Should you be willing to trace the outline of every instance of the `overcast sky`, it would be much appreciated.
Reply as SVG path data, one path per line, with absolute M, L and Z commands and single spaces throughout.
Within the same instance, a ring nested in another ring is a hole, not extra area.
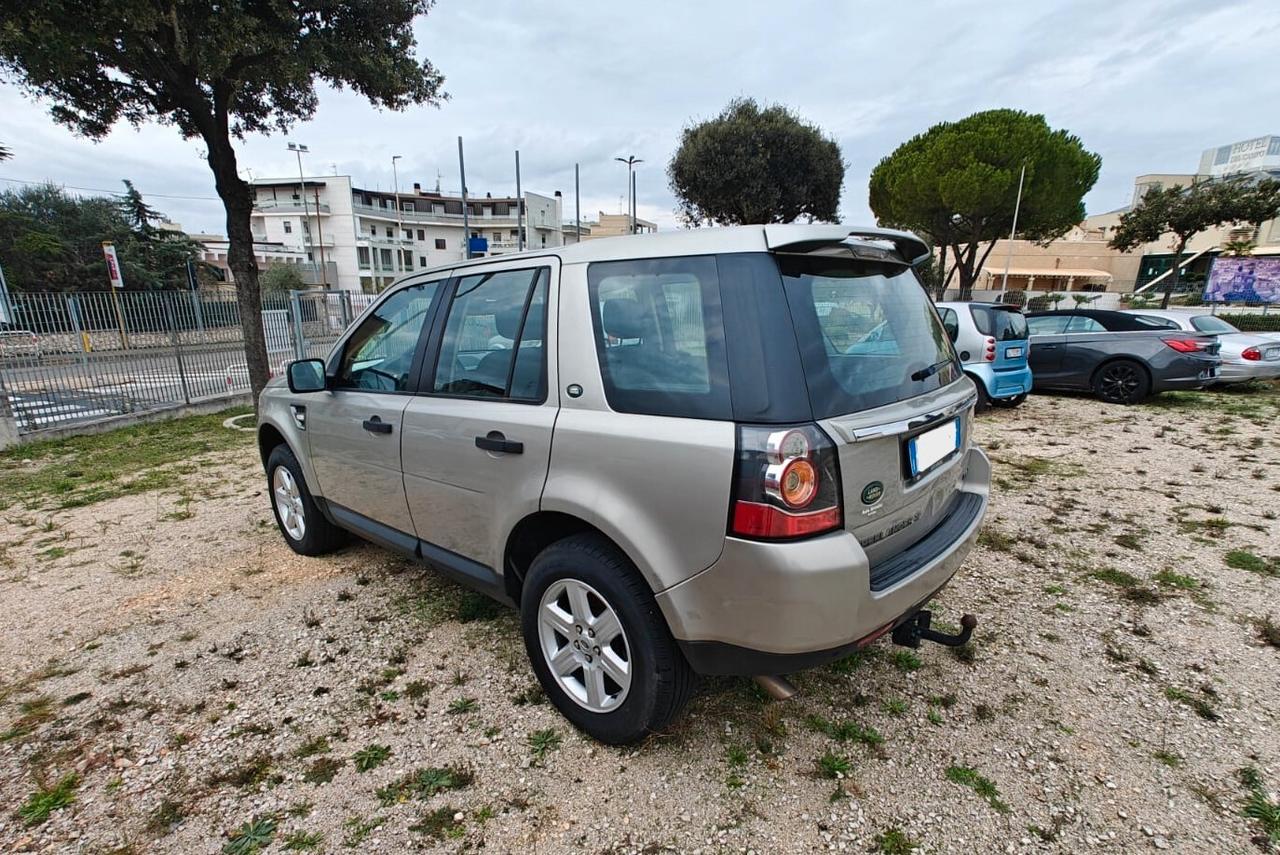
M 1101 179 L 1085 201 L 1091 214 L 1127 204 L 1137 173 L 1195 171 L 1202 149 L 1280 131 L 1279 17 L 1268 0 L 1171 0 L 903 3 L 759 2 L 618 4 L 442 0 L 417 26 L 419 50 L 442 70 L 451 99 L 440 107 L 381 113 L 354 94 L 322 90 L 317 116 L 287 136 L 251 137 L 239 144 L 239 165 L 257 177 L 297 175 L 286 139 L 308 144 L 307 173 L 350 173 L 362 186 L 392 188 L 391 156 L 398 153 L 401 190 L 413 184 L 458 191 L 456 137 L 465 137 L 470 192 L 514 193 L 513 149 L 521 151 L 523 187 L 531 191 L 564 193 L 566 219 L 573 217 L 573 163 L 581 163 L 583 219 L 621 210 L 627 169 L 612 158 L 630 153 L 644 159 L 637 177 L 640 215 L 668 228 L 677 225 L 665 170 L 685 124 L 715 116 L 734 96 L 784 104 L 837 139 L 848 167 L 840 207 L 843 222 L 870 224 L 866 181 L 875 163 L 900 143 L 933 124 L 989 108 L 1010 107 L 1044 114 L 1052 127 L 1069 129 L 1102 156 Z M 120 127 L 102 144 L 78 139 L 12 86 L 0 85 L 0 139 L 15 155 L 0 167 L 0 177 L 117 190 L 123 177 L 133 180 L 150 202 L 192 231 L 226 231 L 200 143 L 182 140 L 171 126 Z

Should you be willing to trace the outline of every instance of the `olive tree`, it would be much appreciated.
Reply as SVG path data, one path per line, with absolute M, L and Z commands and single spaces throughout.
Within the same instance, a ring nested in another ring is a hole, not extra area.
M 443 99 L 443 78 L 428 60 L 416 58 L 413 19 L 428 12 L 433 0 L 303 0 L 226 3 L 201 0 L 0 0 L 0 76 L 14 81 L 35 97 L 50 103 L 53 118 L 90 139 L 102 139 L 120 121 L 138 125 L 151 121 L 174 125 L 184 138 L 200 140 L 227 220 L 228 263 L 235 278 L 251 386 L 255 398 L 269 378 L 262 323 L 258 274 L 252 248 L 250 186 L 239 176 L 234 141 L 250 133 L 283 131 L 316 113 L 316 82 L 354 90 L 376 105 L 394 109 Z
M 953 265 L 947 279 L 957 275 L 962 299 L 970 299 L 976 279 L 996 240 L 1010 235 L 1021 170 L 1026 167 L 1017 225 L 1019 237 L 1043 243 L 1060 237 L 1085 217 L 1083 198 L 1099 177 L 1100 157 L 1086 150 L 1079 139 L 1067 131 L 1050 129 L 1044 117 L 1006 108 L 977 113 L 955 122 L 942 122 L 902 144 L 875 167 L 870 178 L 869 203 L 880 224 L 913 230 L 926 235 L 942 249 L 944 267 L 950 254 Z
M 669 185 L 679 202 L 682 216 L 691 225 L 710 223 L 730 225 L 765 223 L 788 223 L 805 216 L 810 220 L 835 222 L 845 168 L 838 144 L 782 106 L 761 107 L 753 99 L 734 99 L 718 117 L 684 128 L 679 148 L 668 166 Z

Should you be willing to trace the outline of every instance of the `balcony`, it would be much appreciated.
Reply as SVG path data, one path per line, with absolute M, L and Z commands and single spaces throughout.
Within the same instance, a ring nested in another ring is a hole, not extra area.
M 355 214 L 366 217 L 373 217 L 390 222 L 417 223 L 427 224 L 434 223 L 453 225 L 461 225 L 463 221 L 463 214 L 416 211 L 402 211 L 398 217 L 394 208 L 383 208 L 365 205 L 353 202 L 352 209 Z M 481 224 L 515 226 L 517 221 L 516 214 L 483 216 L 471 214 L 469 218 L 470 223 Z
M 253 208 L 255 213 L 269 214 L 304 213 L 304 207 L 301 201 L 287 200 L 255 200 Z M 331 213 L 329 203 L 321 203 L 317 206 L 313 200 L 308 200 L 306 206 L 306 212 L 314 215 L 318 211 L 323 214 Z

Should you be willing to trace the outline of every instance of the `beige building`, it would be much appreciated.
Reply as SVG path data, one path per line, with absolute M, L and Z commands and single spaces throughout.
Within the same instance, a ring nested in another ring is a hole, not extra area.
M 616 214 L 607 214 L 603 212 L 599 212 L 597 221 L 583 224 L 583 240 L 605 237 L 623 236 L 631 233 L 631 219 L 629 215 L 624 213 Z M 635 234 L 653 233 L 657 231 L 657 224 L 637 217 L 635 221 Z

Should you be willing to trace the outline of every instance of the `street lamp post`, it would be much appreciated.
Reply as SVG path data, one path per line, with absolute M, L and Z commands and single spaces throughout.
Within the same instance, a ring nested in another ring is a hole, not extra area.
M 391 157 L 393 172 L 393 190 L 396 208 L 397 240 L 401 238 L 403 234 L 402 213 L 400 199 L 398 191 L 398 184 L 397 161 L 402 158 L 399 154 Z M 395 266 L 396 272 L 403 272 L 403 258 L 401 248 L 397 241 L 394 248 L 396 262 Z
M 1001 295 L 1000 299 L 1003 300 L 1007 291 L 1007 282 L 1013 250 L 1013 242 L 1015 237 L 1025 176 L 1025 161 L 1021 168 L 1008 248 L 1002 281 Z
M 634 175 L 633 173 L 635 165 L 644 161 L 637 158 L 632 154 L 625 158 L 619 157 L 615 157 L 616 161 L 626 164 L 628 167 L 628 191 L 630 198 L 629 210 L 630 220 L 630 234 L 636 234 L 635 192 Z
M 286 148 L 296 154 L 299 172 L 301 190 L 300 194 L 304 208 L 303 231 L 303 245 L 309 257 L 314 255 L 314 249 L 307 249 L 310 242 L 309 209 L 307 203 L 305 179 L 301 159 L 302 153 L 308 153 L 310 149 L 305 145 L 289 142 Z M 313 256 L 311 261 L 313 272 L 316 270 Z

